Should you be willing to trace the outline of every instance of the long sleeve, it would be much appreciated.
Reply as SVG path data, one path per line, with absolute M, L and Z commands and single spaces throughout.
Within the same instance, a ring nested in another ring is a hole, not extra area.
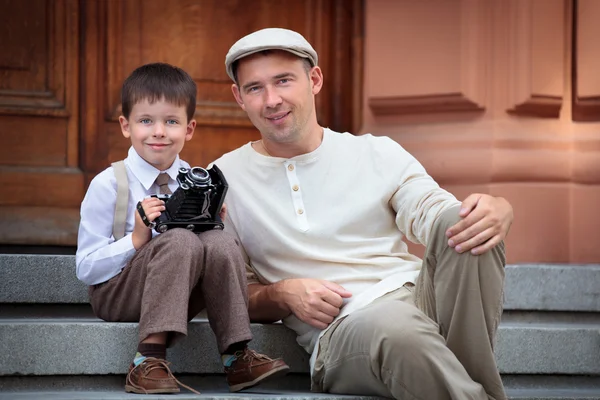
M 118 274 L 135 253 L 135 249 L 132 242 L 131 233 L 116 242 L 112 235 L 113 222 L 116 199 L 116 181 L 111 167 L 93 179 L 86 194 L 81 206 L 81 217 L 78 236 L 78 246 L 76 255 L 77 277 L 88 285 L 94 285 L 105 281 Z
M 440 214 L 447 209 L 461 204 L 454 196 L 439 186 L 416 159 L 394 141 L 386 138 L 389 145 L 383 147 L 382 151 L 389 154 L 382 154 L 383 160 L 388 160 L 392 164 L 386 168 L 390 171 L 397 171 L 393 174 L 397 187 L 390 200 L 390 204 L 396 214 L 395 221 L 401 232 L 412 242 L 427 245 L 429 241 L 429 236 L 435 222 Z

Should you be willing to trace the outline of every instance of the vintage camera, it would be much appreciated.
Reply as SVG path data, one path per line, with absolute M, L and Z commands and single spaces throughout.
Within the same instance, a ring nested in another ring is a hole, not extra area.
M 219 215 L 228 187 L 225 177 L 217 166 L 213 165 L 210 169 L 205 169 L 200 167 L 186 168 L 179 168 L 177 179 L 179 186 L 172 194 L 153 195 L 165 202 L 165 209 L 155 221 L 155 231 L 163 233 L 172 228 L 184 228 L 197 233 L 213 229 L 223 229 L 224 225 Z

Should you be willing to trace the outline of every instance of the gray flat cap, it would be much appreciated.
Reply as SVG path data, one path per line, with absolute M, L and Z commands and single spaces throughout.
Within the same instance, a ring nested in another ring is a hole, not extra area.
M 232 68 L 232 65 L 235 61 L 247 56 L 265 50 L 285 50 L 299 57 L 308 58 L 313 66 L 318 65 L 318 56 L 316 52 L 307 40 L 300 34 L 291 30 L 279 28 L 267 28 L 252 33 L 238 40 L 230 49 L 226 56 L 225 60 L 226 70 L 229 77 L 235 81 Z

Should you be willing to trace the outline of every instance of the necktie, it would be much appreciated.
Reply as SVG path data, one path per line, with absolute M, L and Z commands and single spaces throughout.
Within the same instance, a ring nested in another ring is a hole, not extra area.
M 167 173 L 160 173 L 156 179 L 155 183 L 159 186 L 160 190 L 160 194 L 172 194 L 172 193 L 168 186 L 169 176 Z

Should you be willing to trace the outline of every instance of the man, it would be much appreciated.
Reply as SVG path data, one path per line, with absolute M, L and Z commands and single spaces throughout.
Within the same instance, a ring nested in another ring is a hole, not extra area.
M 267 322 L 281 321 L 296 332 L 298 342 L 311 354 L 312 390 L 336 393 L 376 395 L 401 399 L 506 399 L 493 354 L 493 345 L 502 309 L 504 269 L 504 240 L 513 219 L 512 206 L 504 199 L 475 193 L 460 203 L 454 196 L 439 187 L 415 159 L 390 138 L 334 132 L 317 124 L 315 98 L 324 84 L 315 49 L 298 33 L 282 29 L 263 29 L 241 39 L 229 49 L 225 62 L 235 99 L 263 137 L 215 160 L 229 180 L 227 229 L 238 237 L 246 254 L 249 284 L 249 310 L 252 321 Z M 423 261 L 408 253 L 403 237 L 427 247 Z

